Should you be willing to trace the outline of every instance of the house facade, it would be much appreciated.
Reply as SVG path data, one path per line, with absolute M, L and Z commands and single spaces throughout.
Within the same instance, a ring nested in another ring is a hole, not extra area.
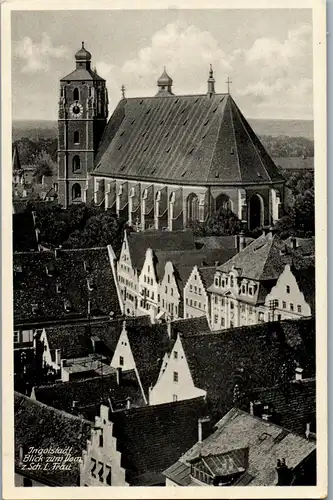
M 213 279 L 216 267 L 206 267 L 202 268 L 195 265 L 188 279 L 184 288 L 184 318 L 189 318 L 206 316 L 209 322 L 211 321 L 210 303 L 209 296 L 207 289 L 210 285 Z

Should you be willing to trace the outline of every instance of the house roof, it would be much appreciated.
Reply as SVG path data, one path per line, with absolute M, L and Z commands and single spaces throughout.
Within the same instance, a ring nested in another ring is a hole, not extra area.
M 90 300 L 91 316 L 105 316 L 113 312 L 115 318 L 121 314 L 120 306 L 109 258 L 107 248 L 92 248 L 88 249 L 64 250 L 22 253 L 15 253 L 13 257 L 14 275 L 14 322 L 40 321 L 41 322 L 56 319 L 88 317 L 88 301 Z M 37 312 L 33 312 L 33 303 L 38 306 Z M 69 311 L 65 311 L 65 300 L 69 307 Z
M 71 457 L 82 457 L 82 451 L 86 446 L 86 442 L 90 437 L 93 424 L 86 420 L 55 409 L 33 400 L 15 391 L 14 399 L 15 453 L 15 469 L 20 472 L 31 475 L 39 481 L 61 486 L 77 486 L 79 483 L 79 464 L 72 462 L 72 467 L 70 471 L 62 470 L 35 470 L 31 473 L 23 469 L 20 462 L 20 448 L 22 445 L 24 454 L 27 454 L 30 447 L 39 449 L 71 447 Z
M 121 375 L 121 382 L 119 386 L 117 383 L 117 377 L 116 370 L 109 375 L 75 380 L 37 387 L 33 389 L 36 400 L 53 407 L 71 413 L 79 414 L 92 421 L 99 413 L 101 403 L 102 404 L 109 406 L 109 399 L 115 410 L 126 408 L 127 398 L 129 398 L 131 406 L 135 407 L 145 405 L 141 390 L 138 383 L 134 370 L 123 371 Z M 73 408 L 73 402 L 75 402 L 75 408 Z
M 314 378 L 309 379 L 294 380 L 287 384 L 281 384 L 271 387 L 267 387 L 255 389 L 244 396 L 238 405 L 244 410 L 249 412 L 250 402 L 260 402 L 262 407 L 268 404 L 270 413 L 273 415 L 273 422 L 287 429 L 304 437 L 307 423 L 311 424 L 310 430 L 315 432 L 316 412 L 316 382 Z M 256 416 L 260 416 L 261 408 Z
M 315 238 L 304 238 L 294 237 L 290 237 L 285 240 L 285 242 L 287 245 L 292 247 L 294 241 L 296 243 L 296 247 L 299 252 L 304 256 L 313 256 L 315 253 Z
M 182 291 L 192 270 L 195 265 L 202 266 L 207 265 L 221 264 L 227 261 L 236 253 L 236 249 L 232 248 L 228 249 L 204 249 L 186 250 L 181 251 L 177 250 L 170 251 L 160 250 L 154 252 L 155 258 L 155 267 L 158 279 L 161 281 L 164 275 L 165 266 L 168 261 L 172 263 L 176 273 L 176 278 L 179 283 L 179 290 Z
M 21 170 L 21 165 L 18 150 L 17 145 L 15 144 L 12 149 L 12 170 L 14 171 Z
M 106 81 L 96 73 L 89 68 L 79 67 L 81 68 L 77 68 L 69 74 L 62 78 L 61 81 L 65 81 L 69 80 L 74 81 L 89 81 L 93 80 L 102 81 Z
M 91 329 L 92 335 L 97 335 L 107 349 L 107 353 L 103 347 L 103 353 L 107 355 L 108 354 L 111 360 L 117 345 L 123 327 L 124 319 L 120 318 L 121 319 L 109 321 L 91 325 Z M 151 324 L 150 316 L 140 316 L 132 318 L 126 317 L 126 325 L 136 327 L 150 326 Z
M 229 94 L 200 95 L 135 98 L 121 100 L 110 119 L 103 137 L 96 159 L 94 175 L 120 178 L 195 185 L 223 185 L 262 184 L 285 181 L 232 98 Z
M 151 479 L 155 479 L 155 484 L 162 483 L 164 478 L 161 474 L 165 467 L 172 464 L 178 457 L 197 441 L 198 433 L 198 418 L 204 414 L 205 408 L 204 398 L 197 398 L 189 400 L 131 409 L 111 414 L 110 418 L 114 423 L 113 435 L 117 438 L 117 449 L 122 452 L 121 464 L 126 470 L 126 479 L 132 486 L 139 485 L 152 485 Z
M 145 260 L 146 250 L 149 248 L 155 251 L 159 250 L 163 251 L 182 250 L 195 250 L 195 242 L 193 233 L 190 231 L 175 231 L 171 232 L 167 231 L 153 231 L 151 232 L 127 232 L 128 244 L 133 268 L 136 269 L 141 270 Z
M 237 235 L 227 235 L 225 236 L 207 236 L 195 237 L 195 243 L 197 248 L 216 249 L 236 249 L 237 247 L 235 239 L 239 236 Z M 254 240 L 250 237 L 245 237 L 246 244 L 248 245 Z
M 13 252 L 32 251 L 36 251 L 38 248 L 38 244 L 35 226 L 33 217 L 32 213 L 23 213 L 13 213 Z
M 284 269 L 286 263 L 291 261 L 292 254 L 292 250 L 289 249 L 290 256 L 286 255 L 285 249 L 286 245 L 277 235 L 273 235 L 269 232 L 267 235 L 263 234 L 238 253 L 223 265 L 219 266 L 218 270 L 225 272 L 230 272 L 234 266 L 241 276 L 258 281 L 276 280 Z
M 200 275 L 202 281 L 206 289 L 213 283 L 214 276 L 216 271 L 216 266 L 212 267 L 202 267 L 198 268 L 198 271 Z
M 183 333 L 180 337 L 195 387 L 207 390 L 207 399 L 210 403 L 213 418 L 219 418 L 233 406 L 235 384 L 238 385 L 241 393 L 245 393 L 257 387 L 270 387 L 286 379 L 290 380 L 294 378 L 295 368 L 298 363 L 303 369 L 304 377 L 312 377 L 315 373 L 315 318 L 301 320 L 288 320 L 280 322 L 263 323 L 210 333 L 201 334 Z
M 90 335 L 90 330 L 89 325 L 73 325 L 67 326 L 57 326 L 47 327 L 45 330 L 52 360 L 55 361 L 55 350 L 60 349 L 62 359 L 73 359 L 87 356 L 93 353 L 93 348 Z
M 285 458 L 287 467 L 294 469 L 316 451 L 316 442 L 308 440 L 281 427 L 253 416 L 236 408 L 232 408 L 217 424 L 217 430 L 201 443 L 197 443 L 189 450 L 174 464 L 163 473 L 169 478 L 181 485 L 190 485 L 190 462 L 199 457 L 205 458 L 238 451 L 248 449 L 248 454 L 246 458 L 246 470 L 244 475 L 237 481 L 237 485 L 242 486 L 249 484 L 251 486 L 275 486 L 278 479 L 276 467 L 278 457 Z
M 316 305 L 316 288 L 315 267 L 311 265 L 307 266 L 298 269 L 294 267 L 290 268 L 292 272 L 295 277 L 300 290 L 303 294 L 306 302 L 310 305 L 312 315 L 315 315 Z

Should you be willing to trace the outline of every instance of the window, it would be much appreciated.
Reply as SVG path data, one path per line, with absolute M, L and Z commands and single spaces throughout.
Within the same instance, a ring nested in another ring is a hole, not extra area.
M 177 395 L 175 393 L 173 396 L 173 400 L 175 403 L 178 399 Z
M 192 306 L 192 299 L 190 299 L 190 306 Z
M 73 158 L 72 163 L 72 171 L 75 172 L 79 170 L 80 170 L 80 157 L 77 155 L 76 154 Z
M 158 302 L 160 302 L 160 294 L 158 294 Z
M 152 300 L 154 300 L 154 292 L 152 292 L 151 297 Z
M 225 319 L 223 318 L 221 318 L 221 326 L 224 327 L 225 325 Z
M 165 305 L 165 302 L 163 298 L 162 300 L 162 305 L 163 309 Z
M 167 295 L 168 288 L 167 290 L 167 286 L 165 286 L 165 292 Z
M 196 281 L 197 279 L 197 275 L 195 273 L 194 278 Z
M 186 303 L 188 306 L 188 298 L 186 296 Z
M 283 300 L 282 305 L 283 309 L 286 309 L 286 302 L 284 301 Z
M 230 302 L 230 309 L 234 309 L 234 303 L 232 302 Z
M 250 296 L 254 295 L 253 294 L 253 288 L 251 285 L 248 290 Z
M 241 312 L 244 313 L 245 313 L 245 306 L 243 303 L 241 306 Z
M 150 273 L 150 265 L 148 265 L 148 273 Z
M 197 287 L 195 285 L 194 290 L 194 292 L 197 293 Z
M 286 293 L 289 294 L 290 292 L 290 287 L 288 284 L 286 287 Z
M 219 285 L 219 279 L 217 276 L 215 279 L 215 286 L 218 287 Z
M 225 299 L 223 298 L 221 298 L 221 305 L 224 306 L 225 304 Z
M 178 352 L 176 351 L 174 351 L 174 359 L 178 359 Z
M 101 462 L 98 462 L 99 469 L 98 474 L 100 483 L 101 482 L 103 482 L 104 466 L 105 465 Z
M 74 131 L 74 144 L 79 144 L 80 142 L 80 136 L 79 131 Z
M 106 484 L 110 486 L 111 486 L 111 467 L 107 465 L 106 466 Z
M 74 88 L 73 93 L 73 99 L 74 101 L 78 101 L 80 99 L 79 90 L 78 88 Z
M 14 343 L 18 343 L 19 341 L 19 331 L 14 331 Z
M 190 291 L 192 291 L 192 285 L 190 283 Z
M 146 275 L 144 275 L 144 283 L 146 283 Z
M 96 470 L 97 464 L 96 459 L 92 458 L 91 459 L 91 473 L 92 477 L 96 478 Z
M 171 288 L 171 296 L 173 296 L 173 288 Z
M 173 382 L 177 383 L 178 381 L 178 372 L 173 372 Z
M 103 447 L 103 434 L 101 433 L 99 437 L 99 446 L 102 447 Z
M 214 296 L 214 303 L 217 304 L 218 302 L 218 297 L 216 296 Z
M 249 307 L 249 314 L 251 315 L 253 312 L 253 308 L 251 307 Z
M 124 359 L 121 355 L 119 358 L 119 365 L 122 366 L 124 365 Z
M 294 311 L 294 304 L 292 303 L 290 303 L 290 310 L 293 311 Z
M 214 323 L 217 324 L 218 320 L 218 316 L 216 315 L 214 315 Z
M 230 328 L 233 328 L 234 326 L 233 322 L 230 322 Z
M 246 294 L 246 287 L 247 286 L 243 285 L 242 284 L 241 291 L 242 294 Z
M 201 302 L 198 302 L 198 308 L 201 309 Z
M 221 287 L 225 287 L 225 281 L 224 278 L 221 282 Z
M 230 287 L 233 287 L 234 285 L 234 278 L 231 274 L 230 279 Z
M 198 306 L 197 305 L 197 301 L 194 301 L 194 307 Z
M 170 275 L 168 275 L 168 283 L 170 283 Z
M 81 186 L 77 183 L 73 185 L 72 190 L 72 198 L 75 199 L 80 199 L 81 197 Z
M 301 313 L 302 311 L 301 305 L 298 305 L 297 308 L 298 313 Z

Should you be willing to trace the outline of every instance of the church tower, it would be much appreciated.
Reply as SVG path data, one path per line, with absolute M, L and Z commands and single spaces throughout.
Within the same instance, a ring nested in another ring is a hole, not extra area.
M 82 48 L 75 54 L 76 70 L 60 80 L 60 92 L 58 122 L 58 170 L 59 202 L 65 208 L 72 204 L 84 202 L 88 204 L 93 201 L 93 181 L 90 175 L 94 167 L 94 160 L 100 140 L 107 122 L 108 112 L 108 98 L 105 80 L 91 69 L 91 55 L 85 48 L 82 41 Z

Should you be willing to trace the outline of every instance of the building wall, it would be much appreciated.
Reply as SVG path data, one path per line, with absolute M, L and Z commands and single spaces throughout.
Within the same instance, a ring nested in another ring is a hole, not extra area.
M 121 454 L 117 449 L 117 440 L 113 435 L 113 423 L 108 420 L 108 408 L 101 405 L 101 413 L 100 417 L 96 417 L 95 427 L 92 429 L 91 438 L 87 443 L 87 449 L 83 451 L 83 460 L 80 466 L 80 486 L 129 486 L 125 477 L 126 473 L 125 469 L 121 467 Z
M 186 283 L 184 289 L 183 293 L 184 297 L 184 318 L 189 318 L 207 316 L 208 321 L 210 322 L 209 303 L 209 299 L 207 291 L 205 286 L 201 278 L 200 273 L 197 266 L 195 266 L 192 271 L 189 278 Z
M 276 284 L 266 298 L 265 303 L 266 309 L 269 309 L 269 303 L 273 300 L 277 300 L 278 304 L 274 312 L 275 318 L 276 320 L 280 315 L 280 319 L 296 319 L 303 317 L 311 316 L 311 307 L 306 301 L 303 294 L 300 290 L 296 279 L 291 270 L 289 265 L 286 265 L 284 270 L 278 279 Z M 269 321 L 268 317 L 270 313 L 265 311 L 265 319 Z
M 124 326 L 119 338 L 110 366 L 116 368 L 120 368 L 123 370 L 133 370 L 137 371 L 135 361 L 133 356 L 125 327 Z
M 132 268 L 131 258 L 128 245 L 127 233 L 125 232 L 124 240 L 122 246 L 120 257 L 117 263 L 117 280 L 119 284 L 119 288 L 124 302 L 124 313 L 127 315 L 136 315 L 138 296 L 138 289 L 139 291 L 137 272 Z
M 141 271 L 138 280 L 138 290 L 139 294 L 138 303 L 138 309 L 139 313 L 144 314 L 151 314 L 153 318 L 157 315 L 158 309 L 158 299 L 159 287 L 157 277 L 155 271 L 153 252 L 149 247 L 146 252 L 145 260 Z
M 183 400 L 195 398 L 207 394 L 204 390 L 195 387 L 193 381 L 179 335 L 178 337 L 168 359 L 162 367 L 157 381 L 154 387 L 150 390 L 149 399 L 149 404 L 152 405 L 161 404 L 178 400 Z M 177 381 L 175 381 L 175 374 L 177 374 Z

